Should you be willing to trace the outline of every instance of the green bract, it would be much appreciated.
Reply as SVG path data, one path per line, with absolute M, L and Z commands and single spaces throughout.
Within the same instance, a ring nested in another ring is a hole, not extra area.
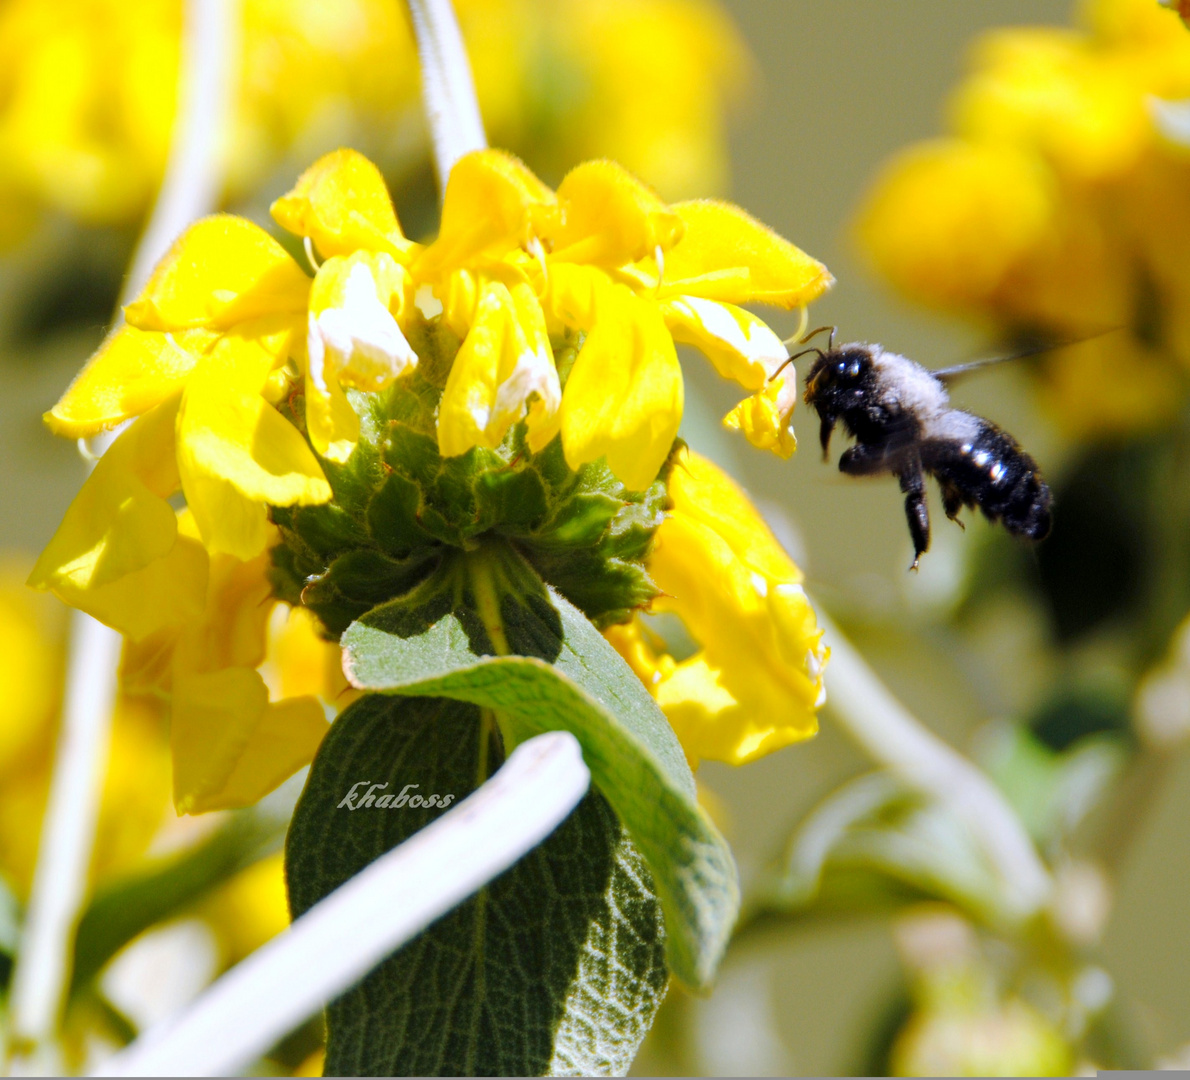
M 447 329 L 426 323 L 410 336 L 421 361 L 416 373 L 380 393 L 349 392 L 349 400 L 360 418 L 361 435 L 354 453 L 343 465 L 321 461 L 335 496 L 329 504 L 272 508 L 284 542 L 273 551 L 275 589 L 282 600 L 307 606 L 319 616 L 330 636 L 338 636 L 355 619 L 375 605 L 404 594 L 457 555 L 497 540 L 511 545 L 547 581 L 598 626 L 622 621 L 658 593 L 641 562 L 664 512 L 666 464 L 656 482 L 642 492 L 629 492 L 601 461 L 570 470 L 557 438 L 538 454 L 528 452 L 523 424 L 515 426 L 497 449 L 477 447 L 457 457 L 440 456 L 435 433 L 436 408 L 459 340 Z M 566 368 L 566 349 L 560 349 L 560 367 Z

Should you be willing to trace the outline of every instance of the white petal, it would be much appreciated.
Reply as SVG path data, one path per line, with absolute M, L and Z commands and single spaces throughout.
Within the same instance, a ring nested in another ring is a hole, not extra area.
M 523 416 L 527 408 L 529 398 L 535 394 L 541 399 L 548 415 L 556 413 L 560 405 L 561 391 L 556 369 L 551 356 L 542 348 L 536 352 L 527 350 L 521 354 L 511 374 L 498 388 L 492 414 L 498 423 L 514 422 Z
M 312 377 L 317 378 L 314 374 L 315 354 L 325 348 L 344 382 L 374 390 L 381 389 L 415 366 L 417 357 L 388 308 L 379 301 L 374 277 L 366 265 L 358 264 L 351 269 L 345 286 L 342 306 L 325 309 L 311 323 L 308 345 Z
M 685 295 L 679 299 L 692 313 L 707 333 L 749 361 L 760 363 L 770 376 L 788 357 L 787 350 L 775 333 L 759 319 L 752 319 L 746 330 L 728 308 L 719 303 L 702 298 Z

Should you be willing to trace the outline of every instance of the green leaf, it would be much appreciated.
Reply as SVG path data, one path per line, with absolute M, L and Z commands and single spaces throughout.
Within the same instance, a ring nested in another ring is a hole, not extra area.
M 202 898 L 211 890 L 260 859 L 280 849 L 283 839 L 285 817 L 259 807 L 231 814 L 229 822 L 198 845 L 141 872 L 111 882 L 98 891 L 81 918 L 76 935 L 71 995 L 87 987 L 112 957 L 137 935 Z
M 497 710 L 506 734 L 516 743 L 548 730 L 568 730 L 577 737 L 596 784 L 618 815 L 650 868 L 667 918 L 670 968 L 692 988 L 705 988 L 714 976 L 738 910 L 738 883 L 730 849 L 696 801 L 694 780 L 679 743 L 663 714 L 633 672 L 580 611 L 551 589 L 547 595 L 531 571 L 513 558 L 501 563 L 495 577 L 521 575 L 501 596 L 499 613 L 475 614 L 484 607 L 465 588 L 456 587 L 454 608 L 444 611 L 445 589 L 426 590 L 437 602 L 420 610 L 404 600 L 377 607 L 344 634 L 345 668 L 356 687 L 398 694 L 442 696 Z M 482 655 L 495 651 L 485 630 L 500 621 L 511 651 L 525 655 Z
M 550 837 L 509 870 L 392 956 L 328 1008 L 327 1075 L 607 1075 L 625 1073 L 665 993 L 664 925 L 646 868 L 602 796 L 593 790 Z M 341 714 L 318 753 L 289 831 L 286 863 L 292 909 L 297 916 L 391 848 L 443 813 L 442 807 L 358 805 L 388 795 L 465 797 L 500 764 L 500 744 L 476 707 L 447 700 L 368 695 Z M 354 810 L 339 804 L 360 780 Z
M 798 825 L 780 865 L 772 874 L 761 878 L 749 902 L 748 922 L 758 922 L 774 916 L 801 919 L 823 916 L 891 911 L 922 900 L 945 900 L 968 912 L 974 920 L 995 925 L 1004 919 L 999 881 L 973 835 L 946 807 L 922 797 L 886 771 L 858 776 L 839 787 Z

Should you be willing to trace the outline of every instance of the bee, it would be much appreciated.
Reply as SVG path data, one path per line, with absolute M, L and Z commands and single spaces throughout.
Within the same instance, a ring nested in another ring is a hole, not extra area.
M 1052 495 L 1035 462 L 1008 433 L 986 419 L 951 407 L 944 380 L 982 364 L 932 371 L 877 344 L 851 343 L 835 346 L 832 327 L 826 350 L 813 347 L 791 357 L 790 362 L 810 352 L 818 355 L 806 374 L 804 400 L 818 412 L 824 460 L 828 459 L 830 438 L 838 422 L 856 442 L 840 456 L 839 471 L 852 476 L 895 475 L 905 496 L 905 510 L 914 547 L 913 571 L 930 543 L 930 523 L 923 478 L 929 474 L 939 482 L 946 516 L 957 523 L 961 507 L 979 508 L 990 521 L 1002 523 L 1008 533 L 1038 542 L 1050 532 Z M 823 327 L 802 339 L 802 344 L 827 328 Z

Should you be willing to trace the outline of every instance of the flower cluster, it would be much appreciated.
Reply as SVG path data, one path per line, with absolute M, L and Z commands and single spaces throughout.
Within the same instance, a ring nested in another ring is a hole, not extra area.
M 1181 398 L 1190 356 L 1190 279 L 1184 254 L 1190 244 L 1190 167 L 1184 150 L 1163 136 L 1159 100 L 1190 97 L 1190 36 L 1174 14 L 1147 0 L 1091 0 L 1083 6 L 1081 29 L 1021 28 L 993 32 L 980 40 L 973 70 L 952 100 L 953 136 L 910 147 L 888 165 L 869 195 L 858 220 L 859 239 L 877 270 L 909 297 L 992 324 L 1003 337 L 1072 341 L 1115 328 L 1128 329 L 1057 353 L 1044 364 L 1045 385 L 1059 419 L 1076 435 L 1136 429 L 1172 413 Z
M 667 204 L 610 161 L 581 165 L 553 192 L 514 158 L 500 151 L 477 151 L 459 160 L 449 178 L 438 238 L 426 247 L 404 237 L 378 169 L 352 150 L 321 158 L 272 209 L 276 220 L 304 244 L 314 277 L 260 227 L 228 215 L 202 220 L 183 235 L 46 420 L 59 434 L 82 438 L 131 421 L 97 465 L 29 579 L 127 635 L 126 680 L 172 695 L 176 800 L 189 811 L 252 801 L 310 758 L 326 726 L 322 707 L 310 693 L 271 700 L 260 672 L 271 582 L 283 598 L 314 609 L 331 637 L 368 607 L 413 586 L 449 548 L 466 552 L 489 530 L 511 539 L 539 572 L 600 624 L 623 619 L 658 592 L 639 565 L 660 522 L 669 477 L 674 510 L 660 530 L 650 572 L 706 647 L 706 686 L 716 679 L 749 716 L 799 701 L 781 736 L 749 736 L 726 756 L 742 761 L 810 730 L 818 687 L 818 634 L 792 568 L 738 492 L 703 463 L 671 467 L 684 394 L 675 341 L 699 345 L 720 372 L 753 393 L 728 418 L 755 443 L 788 454 L 796 383 L 780 340 L 743 303 L 805 306 L 832 283 L 824 267 L 732 205 L 714 202 Z M 740 666 L 782 665 L 778 689 L 749 674 L 732 681 Z M 756 644 L 729 651 L 732 613 Z M 697 565 L 709 554 L 725 574 L 708 583 Z M 179 515 L 168 501 L 181 490 L 187 509 Z M 691 753 L 721 756 L 704 739 Z M 698 520 L 701 501 L 720 507 Z
M 577 0 L 464 0 L 457 7 L 473 60 L 482 110 L 492 133 L 506 145 L 547 144 L 557 157 L 546 165 L 560 169 L 587 156 L 613 154 L 671 193 L 721 188 L 725 177 L 723 115 L 747 76 L 747 55 L 734 27 L 714 5 L 660 0 L 590 4 Z M 147 205 L 166 165 L 175 111 L 183 16 L 182 0 L 140 0 L 132 5 L 103 0 L 13 0 L 0 14 L 0 139 L 5 165 L 0 181 L 0 244 L 16 241 L 45 207 L 93 224 L 135 221 Z M 382 0 L 321 0 L 299 4 L 244 0 L 238 35 L 240 59 L 233 125 L 227 135 L 228 189 L 233 198 L 249 192 L 296 147 L 324 141 L 332 130 L 391 130 L 396 115 L 414 130 L 419 88 L 414 42 L 398 5 Z

